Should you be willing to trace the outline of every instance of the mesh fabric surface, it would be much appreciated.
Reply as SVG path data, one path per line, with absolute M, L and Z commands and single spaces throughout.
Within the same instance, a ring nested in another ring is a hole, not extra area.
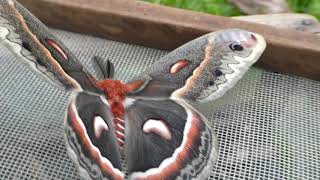
M 211 179 L 320 179 L 320 82 L 297 77 L 268 72 L 260 69 L 252 68 L 234 89 L 230 91 L 222 98 L 214 102 L 202 105 L 197 107 L 209 120 L 218 137 L 219 145 L 219 156 L 217 166 L 212 171 Z M 66 106 L 70 93 L 54 87 L 37 76 L 23 65 L 19 64 L 7 49 L 1 46 L 0 51 L 0 179 L 79 179 L 76 168 L 66 153 L 64 138 L 64 119 Z M 116 78 L 126 81 L 141 72 L 168 52 L 128 44 L 61 31 L 55 30 L 53 32 L 71 49 L 80 60 L 96 77 L 101 78 L 102 74 L 97 69 L 97 65 L 90 59 L 95 55 L 111 60 L 115 64 L 116 72 Z

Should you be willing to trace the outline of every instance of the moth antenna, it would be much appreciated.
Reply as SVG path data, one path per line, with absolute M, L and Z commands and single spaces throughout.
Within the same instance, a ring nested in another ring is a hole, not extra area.
M 114 67 L 113 63 L 109 60 L 108 59 L 106 60 L 98 56 L 94 56 L 94 60 L 97 64 L 100 70 L 104 77 L 104 79 L 113 79 L 114 75 L 115 68 Z

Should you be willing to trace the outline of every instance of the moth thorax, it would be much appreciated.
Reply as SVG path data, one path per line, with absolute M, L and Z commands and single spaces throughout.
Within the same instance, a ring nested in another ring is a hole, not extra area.
M 113 116 L 114 127 L 116 131 L 117 140 L 120 147 L 121 149 L 124 145 L 125 139 L 125 128 L 124 113 L 125 109 L 124 106 L 124 102 L 126 98 L 126 94 L 127 94 L 140 88 L 144 83 L 144 81 L 139 80 L 126 84 L 119 80 L 106 79 L 106 80 L 99 81 L 95 84 L 105 93 L 105 96 L 110 105 Z
M 125 139 L 125 132 L 124 111 L 124 102 L 126 95 L 129 91 L 127 85 L 118 80 L 114 80 L 108 79 L 107 80 L 99 81 L 96 85 L 103 90 L 108 101 L 110 105 L 112 113 L 114 118 L 113 121 L 114 127 L 116 131 L 117 141 L 121 149 L 124 145 Z

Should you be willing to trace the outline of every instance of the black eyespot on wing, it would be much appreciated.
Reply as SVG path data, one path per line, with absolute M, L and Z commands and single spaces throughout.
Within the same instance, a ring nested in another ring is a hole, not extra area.
M 45 68 L 45 63 L 38 58 L 37 57 L 36 61 L 40 66 L 44 66 Z
M 242 45 L 238 44 L 230 44 L 229 47 L 231 50 L 236 51 L 242 51 L 244 49 Z
M 29 51 L 31 51 L 31 49 L 30 45 L 26 42 L 22 42 L 22 44 L 23 48 L 24 48 Z
M 209 86 L 210 86 L 214 85 L 214 82 L 212 81 L 210 81 L 208 82 Z
M 223 73 L 218 69 L 216 69 L 215 72 L 216 77 L 218 77 L 222 75 Z

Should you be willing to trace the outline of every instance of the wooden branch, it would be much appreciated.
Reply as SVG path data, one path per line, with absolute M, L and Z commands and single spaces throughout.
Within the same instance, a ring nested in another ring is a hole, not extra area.
M 248 14 L 268 14 L 281 13 L 285 13 L 289 12 L 289 8 L 286 0 L 230 0 L 228 1 L 234 4 L 234 5 L 240 9 L 243 13 Z
M 260 66 L 273 71 L 304 76 L 310 78 L 320 80 L 320 37 L 312 34 L 300 32 L 292 30 L 279 29 L 269 26 L 256 24 L 232 19 L 161 6 L 133 0 L 32 0 L 18 0 L 44 22 L 51 27 L 103 37 L 115 40 L 168 50 L 172 50 L 185 43 L 197 37 L 212 31 L 228 28 L 241 28 L 262 34 L 266 39 L 268 44 L 267 49 L 258 63 Z
M 282 13 L 280 14 L 256 15 L 231 17 L 234 19 L 257 23 L 262 24 L 270 25 L 279 28 L 286 28 L 304 32 L 312 33 L 320 36 L 320 24 L 317 19 L 313 16 L 305 14 L 286 13 Z

